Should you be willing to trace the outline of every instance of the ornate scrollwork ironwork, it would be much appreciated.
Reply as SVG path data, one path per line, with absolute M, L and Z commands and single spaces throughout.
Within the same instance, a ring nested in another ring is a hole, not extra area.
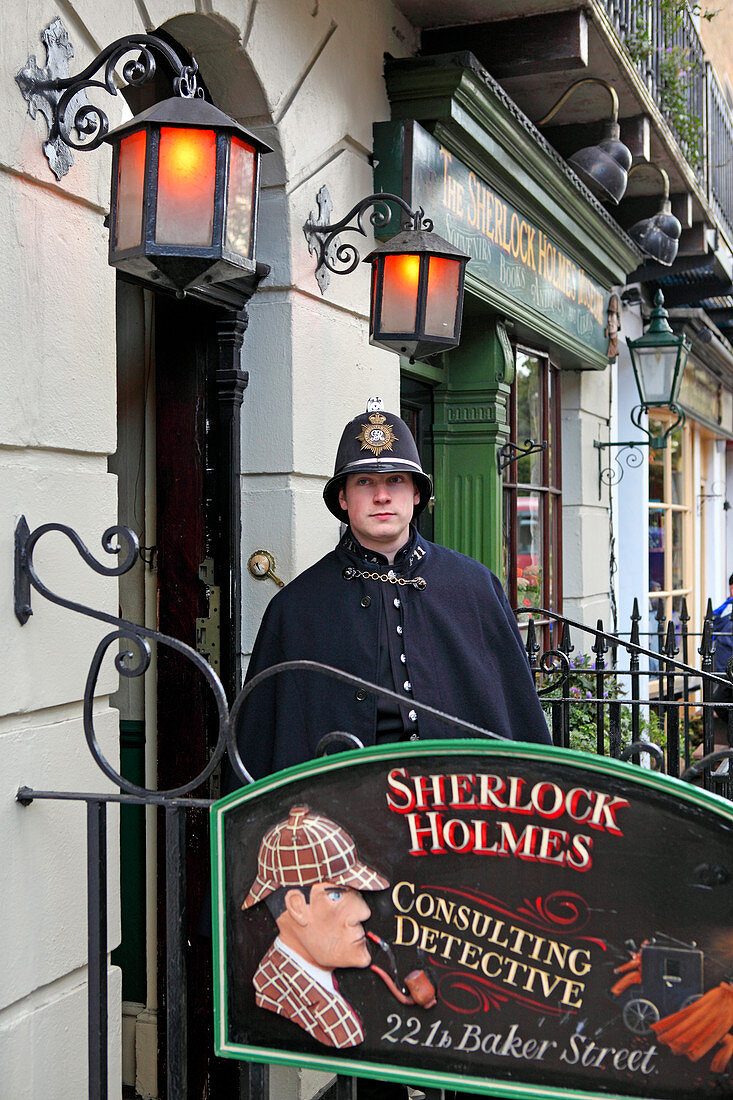
M 500 473 L 510 465 L 531 454 L 545 451 L 548 447 L 548 441 L 544 441 L 537 443 L 531 439 L 525 439 L 523 447 L 508 440 L 497 452 L 497 465 Z
M 391 222 L 394 213 L 389 204 L 393 204 L 400 208 L 406 216 L 402 222 L 402 228 L 432 232 L 434 222 L 425 216 L 421 206 L 414 211 L 402 197 L 391 193 L 378 193 L 367 196 L 354 206 L 341 221 L 330 224 L 322 219 L 329 217 L 332 206 L 327 190 L 324 186 L 319 192 L 317 198 L 319 209 L 318 218 L 312 212 L 303 229 L 311 255 L 315 253 L 317 259 L 316 276 L 323 294 L 329 282 L 326 272 L 345 276 L 355 270 L 361 259 L 360 253 L 352 242 L 341 243 L 338 239 L 342 232 L 356 232 L 366 237 L 367 233 L 364 223 L 365 216 L 370 207 L 369 223 L 373 229 L 382 229 Z
M 152 34 L 133 34 L 117 39 L 100 52 L 84 70 L 73 76 L 58 75 L 60 69 L 53 63 L 52 48 L 59 43 L 65 59 L 74 55 L 64 26 L 58 19 L 48 26 L 41 36 L 47 47 L 49 58 L 46 68 L 39 68 L 34 55 L 30 55 L 26 64 L 15 77 L 33 118 L 39 109 L 47 120 L 49 132 L 46 144 L 90 151 L 101 145 L 109 130 L 109 119 L 103 110 L 86 99 L 86 89 L 99 88 L 114 96 L 118 94 L 114 76 L 115 69 L 126 54 L 136 51 L 138 55 L 127 59 L 122 66 L 122 77 L 128 85 L 138 86 L 150 81 L 156 73 L 156 53 L 169 64 L 174 74 L 173 82 L 175 94 L 186 99 L 204 95 L 198 84 L 198 66 L 194 58 L 188 65 L 168 42 Z M 55 156 L 53 160 L 46 149 L 52 168 L 59 179 L 68 171 L 73 159 Z M 101 79 L 94 79 L 101 69 Z M 71 136 L 75 130 L 79 139 Z
M 620 449 L 613 457 L 616 467 L 610 465 L 604 468 L 600 468 L 600 451 L 599 455 L 599 481 L 608 486 L 616 485 L 621 481 L 624 475 L 624 465 L 630 469 L 638 468 L 642 465 L 644 456 L 640 448 L 646 445 L 643 441 L 638 444 L 631 442 L 619 445 Z
M 625 747 L 618 758 L 622 761 L 627 761 L 636 755 L 640 756 L 646 753 L 654 763 L 654 770 L 664 774 L 665 768 L 664 752 L 659 746 L 650 741 L 641 740 L 633 742 Z
M 558 688 L 566 687 L 569 681 L 570 665 L 568 655 L 560 650 L 555 649 L 546 651 L 542 654 L 539 664 L 539 671 L 546 676 L 558 672 L 557 678 L 543 688 L 537 690 L 538 697 L 545 697 Z
M 69 540 L 87 565 L 96 573 L 109 577 L 120 577 L 132 568 L 139 556 L 139 543 L 136 535 L 129 528 L 119 525 L 108 528 L 102 536 L 102 547 L 107 554 L 118 555 L 125 549 L 124 557 L 114 565 L 106 565 L 94 557 L 76 531 L 64 524 L 46 523 L 29 533 L 25 517 L 21 517 L 16 528 L 16 615 L 23 624 L 32 613 L 29 594 L 25 602 L 25 617 L 18 615 L 18 606 L 23 603 L 23 592 L 32 588 L 54 604 L 111 625 L 115 628 L 100 641 L 92 658 L 84 691 L 83 714 L 85 735 L 90 751 L 101 771 L 123 791 L 130 795 L 174 798 L 196 789 L 210 776 L 224 754 L 229 713 L 227 700 L 222 684 L 206 660 L 188 645 L 152 629 L 71 600 L 52 591 L 39 577 L 33 559 L 35 548 L 42 537 L 51 532 L 62 534 Z M 219 734 L 214 751 L 204 770 L 187 783 L 175 789 L 160 791 L 153 791 L 135 784 L 121 776 L 105 757 L 94 730 L 93 706 L 96 684 L 103 659 L 112 642 L 124 639 L 130 641 L 137 650 L 137 654 L 125 649 L 115 656 L 115 667 L 125 677 L 143 676 L 150 664 L 150 642 L 154 641 L 172 648 L 190 660 L 208 682 L 216 701 L 219 719 Z
M 653 450 L 662 450 L 666 448 L 669 438 L 685 424 L 686 418 L 684 411 L 675 404 L 665 406 L 676 418 L 668 424 L 664 432 L 659 435 L 653 433 L 641 419 L 648 411 L 648 407 L 641 404 L 634 407 L 629 414 L 632 423 L 649 438 L 645 440 L 627 441 L 614 441 L 602 442 L 594 439 L 594 446 L 598 451 L 599 500 L 600 500 L 602 483 L 611 486 L 618 484 L 624 476 L 624 464 L 630 469 L 639 467 L 643 461 L 643 453 L 640 448 L 649 447 Z M 602 467 L 602 451 L 608 448 L 621 448 L 615 459 L 618 468 Z M 625 455 L 624 450 L 630 451 Z
M 16 527 L 15 584 L 16 617 L 24 625 L 32 613 L 30 598 L 31 588 L 56 605 L 108 624 L 114 628 L 98 642 L 90 664 L 83 696 L 83 720 L 86 741 L 93 758 L 104 775 L 126 795 L 150 802 L 174 800 L 197 789 L 211 776 L 227 751 L 232 770 L 241 783 L 248 784 L 254 781 L 239 753 L 237 742 L 237 721 L 247 698 L 265 680 L 285 672 L 305 671 L 318 673 L 393 702 L 404 702 L 404 697 L 356 676 L 314 661 L 300 660 L 284 662 L 264 670 L 252 678 L 237 695 L 230 710 L 223 685 L 208 661 L 189 645 L 160 632 L 71 600 L 51 590 L 39 576 L 33 560 L 35 548 L 42 537 L 52 532 L 65 535 L 91 570 L 108 577 L 118 577 L 129 571 L 140 556 L 138 538 L 129 528 L 118 526 L 108 528 L 101 538 L 105 553 L 124 556 L 113 565 L 107 565 L 95 557 L 73 529 L 63 524 L 47 522 L 30 533 L 25 517 L 21 517 Z M 150 666 L 152 641 L 172 649 L 191 662 L 204 678 L 213 693 L 218 713 L 218 731 L 215 747 L 204 769 L 187 782 L 174 789 L 152 790 L 133 783 L 122 776 L 104 754 L 94 728 L 94 701 L 97 682 L 104 658 L 113 642 L 126 642 L 131 644 L 116 654 L 114 663 L 119 673 L 129 678 L 143 675 Z M 466 736 L 504 740 L 500 736 L 414 700 L 414 709 L 460 731 Z M 319 753 L 340 742 L 341 748 L 361 748 L 360 740 L 350 733 L 332 732 L 322 738 L 318 748 Z M 33 791 L 24 787 L 20 796 L 25 802 L 32 801 Z
M 364 747 L 362 741 L 353 734 L 345 731 L 331 731 L 320 738 L 315 751 L 316 758 L 329 755 L 329 749 L 336 745 L 340 746 L 340 751 L 344 751 L 350 749 L 359 749 Z

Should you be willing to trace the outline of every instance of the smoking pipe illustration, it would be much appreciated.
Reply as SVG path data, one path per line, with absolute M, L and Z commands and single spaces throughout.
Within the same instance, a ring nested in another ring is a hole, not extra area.
M 373 932 L 367 931 L 366 936 L 386 953 L 393 977 L 381 967 L 375 964 L 370 967 L 384 982 L 395 997 L 402 1004 L 408 1006 L 416 1005 L 426 1009 L 432 1008 L 437 1002 L 434 986 L 425 970 L 414 970 L 405 977 L 403 987 L 401 989 L 394 954 L 390 945 Z M 403 991 L 406 986 L 407 992 Z

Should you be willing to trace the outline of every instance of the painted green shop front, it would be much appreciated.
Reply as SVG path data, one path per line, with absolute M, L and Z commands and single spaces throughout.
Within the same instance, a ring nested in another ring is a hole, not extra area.
M 387 62 L 386 77 L 394 121 L 374 126 L 375 181 L 378 189 L 400 194 L 414 207 L 422 206 L 440 234 L 471 255 L 461 347 L 426 364 L 403 364 L 403 401 L 423 442 L 424 461 L 432 461 L 436 495 L 429 537 L 479 559 L 501 575 L 505 573 L 504 483 L 518 472 L 516 467 L 503 478 L 499 471 L 498 454 L 510 438 L 509 410 L 518 356 L 539 356 L 556 370 L 604 370 L 608 364 L 607 311 L 610 294 L 640 262 L 632 243 L 474 58 L 466 53 Z

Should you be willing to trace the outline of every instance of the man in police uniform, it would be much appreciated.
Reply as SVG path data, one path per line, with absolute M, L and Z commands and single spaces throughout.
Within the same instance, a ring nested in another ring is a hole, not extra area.
M 245 910 L 264 900 L 278 926 L 278 936 L 259 964 L 253 979 L 257 1005 L 292 1021 L 322 1044 L 343 1050 L 363 1043 L 364 1031 L 359 1016 L 338 990 L 332 972 L 338 968 L 366 968 L 372 964 L 362 923 L 372 915 L 361 891 L 381 891 L 389 885 L 387 879 L 360 860 L 352 837 L 331 819 L 304 806 L 292 806 L 287 818 L 270 829 L 263 837 L 258 854 L 257 875 L 241 907 Z
M 410 522 L 426 508 L 432 494 L 432 482 L 422 468 L 414 440 L 405 422 L 372 398 L 365 411 L 345 426 L 337 453 L 334 472 L 323 491 L 328 510 L 348 527 L 336 548 L 273 596 L 262 620 L 248 670 L 248 678 L 280 662 L 299 658 L 323 662 L 399 693 L 400 704 L 377 699 L 365 691 L 310 672 L 289 672 L 267 679 L 251 693 L 238 726 L 238 743 L 244 764 L 256 778 L 313 758 L 320 738 L 331 730 L 353 732 L 365 745 L 467 735 L 417 710 L 413 702 L 422 702 L 508 739 L 550 743 L 549 731 L 537 697 L 513 612 L 495 575 L 475 560 L 425 540 Z M 401 1100 L 407 1096 L 406 1087 L 382 1082 L 358 1080 L 358 1100 Z
M 313 758 L 320 737 L 332 730 L 350 731 L 366 745 L 467 735 L 428 715 L 419 715 L 414 702 L 422 702 L 509 739 L 550 743 L 548 729 L 536 694 L 515 619 L 498 579 L 478 561 L 424 540 L 410 521 L 427 506 L 433 489 L 407 425 L 373 398 L 366 411 L 346 425 L 337 453 L 334 474 L 324 488 L 323 498 L 331 514 L 349 526 L 336 548 L 274 596 L 264 614 L 249 666 L 248 678 L 284 660 L 309 659 L 331 665 L 399 693 L 400 704 L 378 700 L 365 691 L 310 672 L 282 673 L 258 685 L 248 700 L 237 732 L 243 762 L 256 778 Z

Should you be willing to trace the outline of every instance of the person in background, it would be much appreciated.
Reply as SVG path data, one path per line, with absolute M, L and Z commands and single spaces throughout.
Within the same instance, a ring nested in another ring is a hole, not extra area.
M 733 573 L 729 577 L 729 596 L 721 605 L 713 610 L 713 640 L 715 645 L 714 662 L 714 671 L 721 676 L 726 676 L 726 665 L 733 656 Z M 726 747 L 728 743 L 727 729 L 729 706 L 723 706 L 715 711 L 715 747 Z M 716 684 L 711 698 L 714 703 L 725 704 L 733 703 L 733 688 Z

